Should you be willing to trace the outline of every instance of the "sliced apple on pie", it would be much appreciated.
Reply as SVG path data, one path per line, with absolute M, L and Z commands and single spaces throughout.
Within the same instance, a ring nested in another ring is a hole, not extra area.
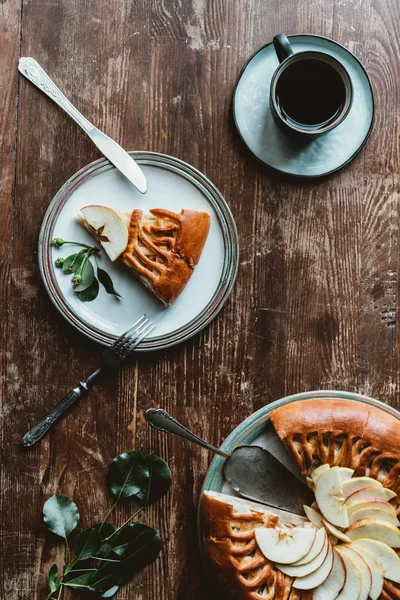
M 185 287 L 199 261 L 210 228 L 210 215 L 204 212 L 183 209 L 179 214 L 162 208 L 151 209 L 148 214 L 138 209 L 129 214 L 119 213 L 108 207 L 96 205 L 83 207 L 78 219 L 98 240 L 111 260 L 121 260 L 151 292 L 167 306 L 171 305 Z
M 225 589 L 229 591 L 229 598 L 240 600 L 257 600 L 266 598 L 288 600 L 379 600 L 400 597 L 400 590 L 394 586 L 400 582 L 400 558 L 392 548 L 393 540 L 384 537 L 376 540 L 373 529 L 363 531 L 364 536 L 354 540 L 340 535 L 339 530 L 315 526 L 301 516 L 208 490 L 202 500 L 204 543 L 206 554 L 213 565 L 217 576 Z M 329 499 L 323 501 L 330 505 Z M 375 526 L 381 526 L 378 520 Z
M 126 249 L 128 242 L 128 228 L 125 215 L 121 215 L 112 209 L 105 206 L 87 206 L 81 209 L 82 215 L 79 215 L 78 219 L 96 238 L 101 244 L 111 261 L 115 261 Z

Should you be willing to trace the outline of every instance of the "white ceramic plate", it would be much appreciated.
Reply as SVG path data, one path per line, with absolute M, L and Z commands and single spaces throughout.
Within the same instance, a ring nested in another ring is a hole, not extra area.
M 138 350 L 154 350 L 172 346 L 199 332 L 221 309 L 231 290 L 236 277 L 238 265 L 238 244 L 236 228 L 231 212 L 219 191 L 203 174 L 181 160 L 161 154 L 146 152 L 130 152 L 141 166 L 148 181 L 148 192 L 143 196 L 105 159 L 94 162 L 71 177 L 55 196 L 44 218 L 39 241 L 39 261 L 43 280 L 53 302 L 70 323 L 94 340 L 109 345 L 144 313 L 156 324 L 156 330 L 138 346 Z M 90 204 L 106 205 L 124 213 L 137 208 L 145 210 L 160 207 L 177 212 L 184 208 L 208 212 L 211 217 L 210 231 L 200 261 L 186 287 L 171 307 L 166 308 L 122 265 L 111 263 L 105 253 L 101 253 L 100 264 L 110 275 L 118 292 L 123 296 L 122 300 L 106 293 L 102 286 L 96 300 L 86 303 L 79 300 L 73 290 L 71 278 L 55 267 L 55 260 L 73 253 L 77 247 L 67 245 L 57 248 L 51 245 L 51 240 L 58 237 L 68 240 L 94 244 L 93 237 L 75 220 L 80 208 Z

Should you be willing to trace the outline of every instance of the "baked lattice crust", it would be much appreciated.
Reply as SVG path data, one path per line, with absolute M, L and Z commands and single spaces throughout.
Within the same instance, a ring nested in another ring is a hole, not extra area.
M 237 600 L 311 600 L 310 592 L 301 592 L 292 588 L 293 578 L 285 575 L 275 568 L 274 563 L 266 559 L 257 546 L 254 532 L 257 527 L 273 527 L 291 524 L 296 525 L 306 520 L 296 515 L 278 516 L 271 513 L 267 507 L 248 501 L 238 500 L 225 495 L 206 492 L 203 496 L 202 505 L 205 552 L 214 571 L 221 584 L 221 589 L 226 589 L 226 598 Z
M 183 210 L 178 214 L 161 208 L 150 210 L 150 214 L 146 216 L 141 210 L 134 210 L 131 215 L 128 226 L 128 245 L 122 257 L 123 262 L 130 267 L 143 283 L 163 302 L 167 305 L 171 304 L 183 290 L 191 276 L 195 267 L 199 260 L 208 234 L 210 223 L 210 217 L 207 213 L 189 210 Z
M 384 587 L 380 597 L 381 600 L 400 600 L 400 590 L 397 586 L 397 585 L 393 583 L 386 580 L 385 579 L 384 586 Z
M 361 403 L 342 400 L 326 400 L 321 399 L 299 401 L 288 404 L 274 410 L 270 414 L 271 420 L 279 436 L 285 443 L 293 458 L 304 475 L 308 476 L 313 470 L 321 464 L 327 463 L 331 466 L 351 467 L 355 471 L 354 476 L 369 476 L 378 480 L 386 487 L 393 490 L 398 495 L 391 502 L 400 513 L 400 423 L 396 418 L 381 410 Z

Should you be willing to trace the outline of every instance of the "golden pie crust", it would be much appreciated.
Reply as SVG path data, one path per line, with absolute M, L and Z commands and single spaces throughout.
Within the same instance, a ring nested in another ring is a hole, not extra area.
M 184 209 L 178 214 L 162 208 L 151 209 L 149 215 L 145 215 L 142 210 L 133 210 L 128 223 L 128 245 L 122 256 L 123 262 L 132 269 L 136 276 L 167 306 L 171 305 L 185 287 L 193 272 L 200 258 L 210 228 L 210 217 L 208 213 Z
M 300 401 L 287 404 L 270 412 L 271 422 L 304 475 L 308 477 L 317 466 L 324 464 L 354 468 L 354 476 L 366 475 L 378 479 L 385 486 L 399 495 L 391 501 L 400 515 L 400 422 L 394 417 L 379 409 L 351 401 L 326 399 Z M 212 492 L 203 494 L 202 505 L 204 541 L 205 554 L 227 600 L 312 600 L 312 590 L 306 592 L 292 589 L 293 578 L 282 574 L 258 549 L 254 533 L 256 527 L 275 527 L 280 524 L 279 518 L 270 513 L 275 509 L 240 499 L 239 510 L 235 499 Z M 385 580 L 380 600 L 400 600 L 400 585 Z
M 270 412 L 271 421 L 280 438 L 284 441 L 292 457 L 304 475 L 308 476 L 313 470 L 321 464 L 327 463 L 331 466 L 351 467 L 355 471 L 354 476 L 368 476 L 377 479 L 386 487 L 394 491 L 398 496 L 391 501 L 399 513 L 400 509 L 400 421 L 393 416 L 377 408 L 356 402 L 341 400 L 326 400 L 321 399 L 299 401 L 287 404 Z
M 274 563 L 265 558 L 257 546 L 254 532 L 257 527 L 274 527 L 288 524 L 281 511 L 279 516 L 272 513 L 268 507 L 240 499 L 238 507 L 237 500 L 228 496 L 206 492 L 202 499 L 204 549 L 210 565 L 220 584 L 221 591 L 225 591 L 223 598 L 235 600 L 312 600 L 311 593 L 292 589 L 293 578 L 274 568 Z M 287 519 L 293 518 L 293 526 L 306 520 L 296 515 L 290 517 L 288 512 Z

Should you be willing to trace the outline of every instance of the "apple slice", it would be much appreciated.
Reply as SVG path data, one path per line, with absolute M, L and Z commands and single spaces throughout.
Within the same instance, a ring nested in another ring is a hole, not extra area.
M 372 508 L 368 507 L 366 508 L 360 508 L 351 512 L 349 516 L 349 524 L 351 525 L 360 520 L 369 519 L 375 519 L 387 521 L 397 527 L 400 527 L 400 521 L 390 513 L 385 511 L 378 508 Z
M 311 477 L 307 476 L 306 477 L 306 483 L 309 488 L 313 490 L 314 490 L 315 486 Z
M 396 511 L 394 507 L 387 501 L 382 499 L 377 498 L 369 501 L 353 503 L 347 506 L 348 516 L 352 515 L 354 511 L 366 508 L 372 508 L 381 510 L 386 512 L 390 514 L 394 517 L 396 517 Z
M 342 483 L 343 483 L 351 479 L 354 473 L 354 470 L 349 468 L 344 467 L 340 467 L 340 476 Z
M 300 566 L 312 561 L 323 551 L 326 541 L 327 536 L 326 532 L 323 527 L 318 529 L 316 533 L 314 542 L 309 552 L 300 560 L 293 563 L 292 566 Z
M 307 517 L 311 523 L 315 526 L 319 528 L 323 525 L 322 524 L 323 517 L 321 513 L 311 507 L 307 506 L 308 505 L 303 505 L 303 508 Z
M 367 564 L 371 572 L 371 587 L 369 593 L 371 600 L 377 600 L 382 592 L 384 581 L 383 572 L 382 568 L 378 562 L 370 552 L 355 545 L 351 544 L 348 548 L 359 554 Z
M 111 261 L 115 261 L 126 249 L 128 242 L 128 229 L 125 220 L 112 209 L 105 206 L 93 205 L 81 208 L 82 217 L 81 221 L 84 225 L 100 242 Z
M 294 589 L 308 590 L 313 589 L 318 586 L 322 584 L 327 578 L 332 570 L 333 564 L 333 549 L 330 543 L 328 543 L 328 552 L 323 563 L 322 563 L 320 567 L 311 573 L 302 577 L 298 577 L 294 580 L 293 585 Z
M 283 573 L 292 577 L 299 577 L 301 578 L 309 575 L 317 570 L 327 559 L 330 547 L 330 543 L 326 534 L 325 535 L 325 541 L 324 546 L 321 552 L 312 560 L 302 565 L 298 565 L 292 564 L 288 565 L 286 564 L 276 563 L 276 567 Z
M 371 539 L 362 538 L 352 542 L 351 546 L 357 551 L 364 554 L 367 552 L 371 554 L 375 560 L 379 563 L 382 569 L 384 577 L 399 584 L 400 582 L 400 559 L 396 552 L 387 545 L 379 541 Z
M 334 467 L 323 473 L 318 479 L 315 490 L 315 495 L 318 506 L 325 519 L 334 525 L 341 527 L 348 527 L 348 519 L 347 510 L 343 503 L 344 499 L 342 492 L 342 483 L 340 477 L 339 467 Z
M 261 551 L 268 560 L 285 564 L 290 564 L 299 560 L 309 552 L 314 542 L 316 534 L 315 528 L 293 527 L 295 528 L 289 529 L 255 528 L 255 537 L 258 545 Z
M 367 600 L 370 594 L 372 583 L 372 576 L 371 571 L 369 567 L 365 561 L 356 551 L 345 545 L 337 547 L 337 551 L 342 555 L 347 554 L 353 563 L 354 563 L 357 570 L 361 576 L 361 590 L 357 599 L 358 600 Z
M 333 551 L 333 564 L 331 572 L 325 581 L 313 591 L 313 600 L 335 600 L 345 584 L 346 576 L 346 571 L 342 557 L 337 552 Z
M 361 575 L 358 570 L 354 562 L 350 556 L 344 553 L 340 555 L 344 563 L 346 575 L 345 580 L 344 586 L 335 600 L 358 600 L 361 592 L 362 583 L 361 579 Z M 340 546 L 334 549 L 338 553 Z
M 322 474 L 326 472 L 330 469 L 330 465 L 328 464 L 322 464 L 314 470 L 311 474 L 311 478 L 314 484 L 316 484 L 319 478 Z
M 365 520 L 358 521 L 353 524 L 344 532 L 353 540 L 360 538 L 371 538 L 382 542 L 393 548 L 400 548 L 400 532 L 397 527 L 385 521 L 374 519 L 363 519 Z
M 338 539 L 339 539 L 345 543 L 350 543 L 351 539 L 344 533 L 330 523 L 324 520 L 322 522 L 323 526 L 330 535 L 332 535 Z
M 362 502 L 371 501 L 375 499 L 389 500 L 395 497 L 397 494 L 386 488 L 366 487 L 362 489 L 354 492 L 347 497 L 345 501 L 346 507 L 349 507 L 358 502 Z
M 369 488 L 383 488 L 382 484 L 378 481 L 372 478 L 368 477 L 355 477 L 343 482 L 342 488 L 343 492 L 343 495 L 347 498 L 352 494 L 362 489 Z

